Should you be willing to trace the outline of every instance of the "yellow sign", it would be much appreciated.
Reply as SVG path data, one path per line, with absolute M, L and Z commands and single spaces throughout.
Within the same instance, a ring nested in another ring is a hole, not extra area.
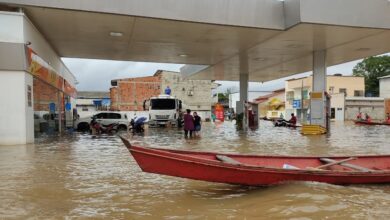
M 311 92 L 311 99 L 322 99 L 323 97 L 323 93 L 321 92 Z

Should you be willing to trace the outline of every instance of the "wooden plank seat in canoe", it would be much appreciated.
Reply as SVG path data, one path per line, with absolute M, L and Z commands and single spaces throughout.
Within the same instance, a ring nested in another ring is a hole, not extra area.
M 364 167 L 348 163 L 347 162 L 352 160 L 356 160 L 358 158 L 354 157 L 350 157 L 342 160 L 335 160 L 328 158 L 319 158 L 320 161 L 326 163 L 325 165 L 321 165 L 317 167 L 308 167 L 305 169 L 309 170 L 326 171 L 325 169 L 335 165 L 343 166 L 351 169 L 363 172 L 375 172 L 378 170 L 371 169 Z M 252 165 L 246 164 L 244 164 L 232 158 L 225 155 L 216 155 L 216 158 L 220 161 L 228 164 L 235 165 L 250 166 Z M 299 169 L 299 168 L 289 165 L 295 169 Z M 271 167 L 274 168 L 276 167 Z

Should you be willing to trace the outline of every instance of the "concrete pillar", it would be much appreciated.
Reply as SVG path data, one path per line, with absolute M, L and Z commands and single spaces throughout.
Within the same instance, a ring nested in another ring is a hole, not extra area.
M 248 100 L 248 73 L 241 73 L 240 76 L 240 97 L 239 106 L 237 106 L 237 113 L 243 113 L 244 111 L 244 102 Z
M 31 75 L 24 71 L 12 71 L 0 70 L 0 99 L 1 103 L 0 114 L 0 119 L 1 123 L 0 130 L 0 145 L 16 145 L 20 144 L 33 143 L 34 139 L 33 98 L 33 80 Z
M 313 91 L 326 91 L 326 53 L 325 49 L 320 51 L 315 51 L 313 54 Z
M 246 54 L 242 54 L 241 56 L 240 54 L 240 73 L 239 77 L 240 93 L 240 101 L 238 101 L 236 106 L 237 112 L 237 114 L 243 113 L 244 111 L 245 105 L 244 105 L 247 100 L 248 102 L 248 84 L 249 78 L 248 61 L 247 56 Z
M 326 53 L 325 49 L 320 51 L 313 51 L 313 81 L 312 85 L 313 85 L 311 94 L 310 117 L 310 123 L 313 124 L 320 125 L 326 127 L 327 123 L 326 110 L 326 98 L 324 94 L 326 90 L 326 75 L 327 77 L 326 70 Z

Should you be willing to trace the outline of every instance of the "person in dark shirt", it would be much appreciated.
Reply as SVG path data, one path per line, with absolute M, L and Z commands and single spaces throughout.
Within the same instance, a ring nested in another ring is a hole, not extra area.
M 194 128 L 195 136 L 199 136 L 200 135 L 201 125 L 201 118 L 202 117 L 198 116 L 197 112 L 195 112 L 193 113 L 194 121 Z

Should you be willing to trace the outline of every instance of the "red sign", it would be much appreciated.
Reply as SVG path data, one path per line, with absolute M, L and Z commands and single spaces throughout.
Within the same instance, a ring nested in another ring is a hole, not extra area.
M 217 119 L 223 122 L 224 120 L 224 109 L 222 105 L 220 104 L 216 104 L 215 109 L 215 114 Z

